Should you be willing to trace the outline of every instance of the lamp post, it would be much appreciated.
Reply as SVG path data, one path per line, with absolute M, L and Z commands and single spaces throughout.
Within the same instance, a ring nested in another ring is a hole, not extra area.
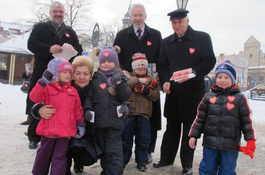
M 179 10 L 180 9 L 186 9 L 188 1 L 189 0 L 176 0 L 176 2 Z

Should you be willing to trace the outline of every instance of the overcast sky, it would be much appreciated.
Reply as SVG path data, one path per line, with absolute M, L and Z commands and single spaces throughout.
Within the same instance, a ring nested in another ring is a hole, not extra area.
M 187 8 L 190 12 L 188 15 L 190 20 L 190 24 L 193 29 L 205 31 L 210 34 L 212 39 L 215 55 L 219 55 L 220 53 L 231 54 L 236 54 L 240 51 L 243 50 L 244 44 L 252 34 L 261 44 L 265 49 L 265 14 L 264 10 L 265 4 L 265 0 L 189 0 Z M 147 16 L 146 24 L 153 28 L 161 31 L 163 38 L 173 33 L 167 12 L 168 13 L 178 8 L 175 0 L 130 0 L 134 3 L 139 2 L 146 6 Z M 121 20 L 128 9 L 129 0 L 95 0 L 95 4 L 92 9 L 87 12 L 93 16 L 94 21 L 87 21 L 89 22 L 96 23 L 94 22 L 103 23 L 117 19 Z M 1 1 L 0 10 L 0 20 L 7 22 L 20 22 L 21 17 L 26 18 L 30 16 L 30 10 L 31 0 L 24 0 L 20 1 L 14 0 Z

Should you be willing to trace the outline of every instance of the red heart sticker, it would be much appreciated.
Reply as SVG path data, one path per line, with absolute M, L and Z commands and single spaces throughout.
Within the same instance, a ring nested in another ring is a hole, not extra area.
M 105 89 L 106 87 L 106 83 L 101 83 L 100 86 L 101 89 Z
M 229 96 L 227 97 L 229 101 L 229 102 L 233 102 L 235 100 L 235 96 Z
M 67 33 L 66 32 L 66 37 L 70 37 L 71 36 Z
M 102 54 L 106 57 L 107 57 L 111 54 L 109 53 L 111 52 L 107 51 Z
M 226 105 L 229 111 L 230 110 L 234 108 L 234 104 L 229 102 L 226 104 Z
M 192 55 L 195 51 L 195 49 L 193 48 L 189 48 L 190 55 L 191 53 Z
M 209 101 L 213 104 L 215 104 L 215 103 L 217 99 L 217 97 L 212 97 L 212 99 L 211 97 Z
M 152 42 L 148 41 L 147 42 L 147 46 L 151 46 L 152 44 Z

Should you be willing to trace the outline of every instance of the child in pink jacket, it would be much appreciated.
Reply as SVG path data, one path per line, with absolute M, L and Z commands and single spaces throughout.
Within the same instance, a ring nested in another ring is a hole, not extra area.
M 30 99 L 35 103 L 39 103 L 43 102 L 47 105 L 53 105 L 53 108 L 56 109 L 56 113 L 51 116 L 46 116 L 50 119 L 41 119 L 37 127 L 36 132 L 38 135 L 42 135 L 40 148 L 38 150 L 32 172 L 35 175 L 48 174 L 50 165 L 51 163 L 51 175 L 65 174 L 67 165 L 67 156 L 68 145 L 71 137 L 79 138 L 83 136 L 85 128 L 85 123 L 83 120 L 83 111 L 77 90 L 71 86 L 72 72 L 72 68 L 69 62 L 68 62 L 63 58 L 54 58 L 49 62 L 48 67 L 38 82 L 29 94 Z

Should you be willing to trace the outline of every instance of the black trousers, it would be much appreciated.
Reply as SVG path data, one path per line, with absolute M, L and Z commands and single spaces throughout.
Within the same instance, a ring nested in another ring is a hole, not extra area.
M 68 151 L 67 158 L 67 167 L 70 168 L 72 164 L 72 159 L 73 159 L 75 164 L 86 166 L 89 166 L 95 163 L 95 161 L 93 157 L 86 151 L 84 147 L 79 147 L 75 146 L 73 147 Z
M 182 167 L 192 167 L 193 164 L 194 150 L 189 147 L 189 139 L 188 134 L 191 126 L 193 122 L 186 123 L 182 123 L 173 121 L 167 120 L 167 123 L 166 130 L 163 136 L 161 148 L 161 154 L 160 161 L 163 161 L 168 163 L 169 164 L 173 164 L 180 145 L 180 156 Z M 180 141 L 181 138 L 181 143 Z
M 30 119 L 30 123 L 28 127 L 28 137 L 29 141 L 34 141 L 39 142 L 41 138 L 42 137 L 36 134 L 36 129 L 39 122 L 39 120 L 35 119 L 30 113 L 29 115 Z

